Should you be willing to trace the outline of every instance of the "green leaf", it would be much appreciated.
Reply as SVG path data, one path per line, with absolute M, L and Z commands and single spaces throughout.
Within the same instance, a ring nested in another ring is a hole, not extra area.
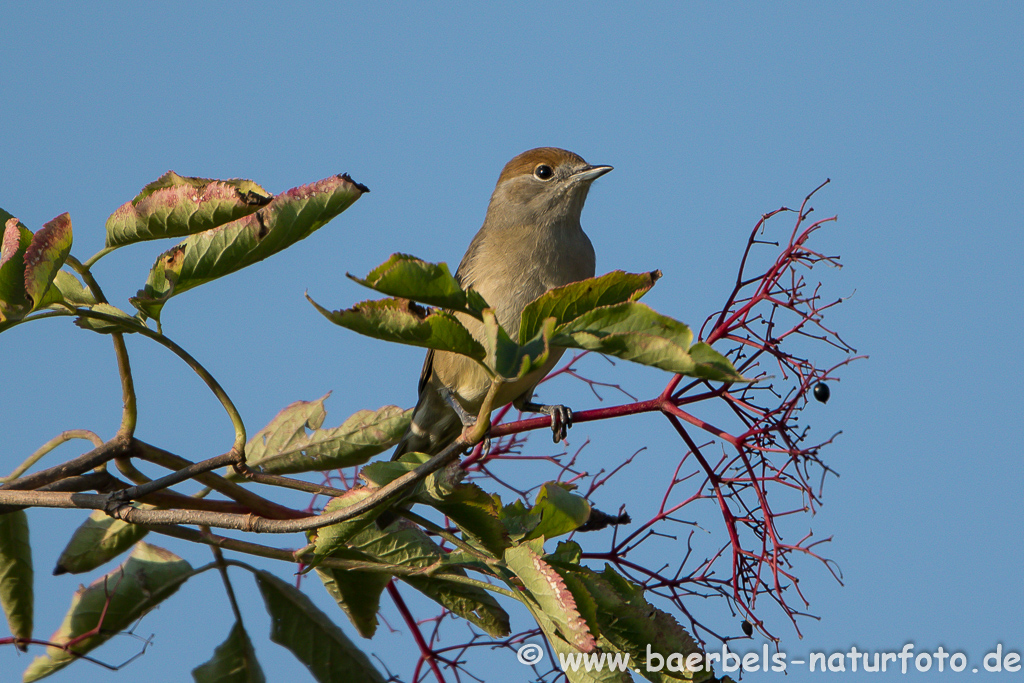
M 587 653 L 583 653 L 563 638 L 556 624 L 545 611 L 529 600 L 523 602 L 531 613 L 560 662 L 564 660 L 577 662 L 579 666 L 567 666 L 564 670 L 565 677 L 571 683 L 631 683 L 633 679 L 626 670 L 613 670 L 600 659 L 603 653 L 615 653 L 614 648 L 603 638 L 597 638 L 598 647 Z M 591 664 L 590 670 L 587 670 L 586 662 L 580 660 L 584 658 L 589 659 Z
M 577 608 L 576 601 L 559 574 L 535 552 L 525 544 L 507 549 L 505 555 L 506 564 L 522 581 L 526 590 L 539 608 L 554 624 L 561 636 L 576 649 L 582 652 L 593 652 L 597 646 L 596 640 Z
M 192 671 L 193 679 L 198 683 L 265 683 L 265 677 L 258 663 L 253 646 L 241 622 L 236 622 L 232 628 L 227 639 L 217 647 L 212 658 Z
M 589 593 L 582 581 L 573 572 L 560 571 L 559 574 L 565 582 L 567 588 L 573 596 L 578 610 L 586 623 L 589 631 L 597 638 L 599 646 L 604 650 L 608 643 L 602 641 L 602 634 L 599 623 L 597 602 Z M 548 557 L 544 557 L 557 572 L 558 566 Z
M 13 216 L 5 220 L 5 227 L 0 245 L 0 322 L 20 320 L 31 311 L 32 305 L 26 294 L 24 256 L 34 235 Z M 7 214 L 1 210 L 2 216 Z
M 309 670 L 317 682 L 324 683 L 343 681 L 350 683 L 384 683 L 384 679 L 371 663 L 369 659 L 307 596 L 290 584 L 265 571 L 256 571 L 255 576 L 272 622 L 271 640 L 289 649 Z
M 401 576 L 400 579 L 457 616 L 465 619 L 481 629 L 492 637 L 503 637 L 510 634 L 510 618 L 507 613 L 487 590 L 474 586 L 444 580 L 440 578 L 423 576 Z M 465 572 L 460 569 L 445 572 L 465 576 Z
M 46 300 L 46 294 L 70 252 L 72 241 L 71 219 L 68 213 L 64 213 L 47 223 L 33 236 L 24 256 L 25 272 L 25 293 L 32 305 L 32 310 L 36 310 L 60 299 L 53 298 Z M 59 292 L 55 288 L 54 297 L 59 297 Z
M 578 565 L 580 561 L 582 553 L 582 549 L 579 544 L 573 541 L 560 541 L 557 546 L 555 551 L 545 557 L 549 562 L 556 563 L 574 565 Z
M 430 503 L 436 509 L 447 516 L 462 532 L 465 540 L 475 546 L 482 547 L 495 558 L 501 558 L 510 543 L 509 535 L 500 518 L 500 502 L 474 483 L 465 483 L 457 486 L 451 495 L 447 496 L 444 500 Z
M 189 235 L 211 229 L 253 213 L 270 202 L 272 197 L 266 190 L 249 180 L 233 179 L 224 181 L 204 178 L 183 177 L 169 171 L 156 181 L 148 185 L 132 200 L 124 204 L 109 217 L 106 223 L 106 247 L 117 246 L 148 240 Z
M 194 234 L 160 256 L 150 273 L 145 287 L 130 301 L 143 313 L 158 320 L 163 306 L 171 297 L 260 261 L 307 237 L 346 209 L 368 189 L 354 182 L 346 175 L 339 175 L 290 190 L 275 197 L 272 202 L 255 213 L 210 230 Z
M 119 632 L 129 628 L 132 623 L 176 592 L 183 582 L 194 574 L 188 563 L 167 550 L 141 542 L 136 545 L 131 556 L 119 567 L 93 583 L 76 591 L 62 625 L 49 639 L 58 645 L 64 645 L 75 639 L 74 653 L 87 654 Z M 24 672 L 23 679 L 26 683 L 40 679 L 68 665 L 77 659 L 74 655 L 58 647 L 49 646 L 44 655 L 37 657 Z M 95 634 L 79 639 L 79 637 L 94 630 Z
M 71 306 L 92 306 L 98 304 L 97 300 L 89 288 L 84 285 L 76 276 L 66 270 L 62 270 L 57 273 L 53 285 L 58 289 L 63 301 Z
M 352 537 L 348 544 L 350 548 L 385 564 L 419 568 L 440 568 L 445 556 L 445 552 L 418 527 L 403 519 L 397 519 L 385 529 L 381 529 L 376 526 L 368 527 Z
M 346 614 L 361 636 L 365 638 L 372 638 L 378 626 L 377 613 L 379 609 L 380 596 L 392 577 L 388 573 L 357 570 L 317 567 L 316 571 L 326 589 Z M 332 558 L 353 559 L 372 561 L 369 557 L 348 548 L 338 548 L 329 556 Z
M 74 322 L 78 327 L 104 334 L 117 333 L 133 333 L 137 331 L 140 321 L 118 308 L 107 303 L 98 303 L 87 307 L 92 311 L 114 317 L 125 322 L 116 322 L 83 315 L 76 317 Z
M 734 381 L 743 382 L 750 381 L 739 375 L 732 363 L 723 355 L 704 342 L 696 342 L 689 350 L 690 355 L 697 365 L 695 376 L 707 379 L 722 381 Z
M 493 310 L 487 309 L 483 312 L 484 330 L 484 347 L 486 351 L 484 362 L 493 372 L 509 381 L 516 381 L 543 367 L 549 357 L 549 340 L 554 330 L 554 320 L 550 317 L 544 321 L 540 332 L 529 341 L 522 345 L 514 343 L 497 321 Z
M 459 468 L 457 463 L 451 463 L 447 466 L 431 473 L 425 478 L 404 492 L 403 498 L 432 505 L 450 496 L 458 484 L 465 476 L 465 472 Z M 373 487 L 382 487 L 411 471 L 430 460 L 432 456 L 416 452 L 407 452 L 395 461 L 377 461 L 364 466 L 360 472 L 360 477 Z
M 360 470 L 360 477 L 370 485 L 376 487 L 381 487 L 409 472 L 430 459 L 429 455 L 416 452 L 410 452 L 402 455 L 400 459 L 393 461 L 376 461 L 367 465 Z
M 11 634 L 16 638 L 32 638 L 34 601 L 33 582 L 34 577 L 27 515 L 22 509 L 0 515 L 0 604 L 3 608 Z M 25 645 L 18 645 L 19 649 L 25 650 Z
M 591 507 L 587 500 L 568 491 L 563 485 L 556 482 L 546 482 L 539 490 L 532 512 L 540 516 L 540 523 L 525 537 L 528 539 L 543 538 L 552 538 L 573 531 L 586 522 L 590 515 Z
M 307 295 L 308 299 L 319 312 L 336 324 L 367 336 L 392 342 L 459 353 L 481 361 L 485 355 L 484 349 L 463 324 L 452 314 L 446 311 L 436 310 L 429 311 L 406 299 L 390 299 L 366 301 L 344 310 L 330 311 L 322 307 Z
M 402 575 L 398 578 L 459 616 L 466 619 L 494 637 L 507 635 L 510 631 L 509 617 L 489 592 L 482 588 L 448 581 L 425 574 L 429 570 L 439 568 L 444 562 L 447 555 L 437 544 L 418 527 L 400 518 L 383 530 L 370 525 L 348 542 L 351 548 L 386 564 L 425 569 L 423 575 Z M 444 573 L 466 576 L 465 572 L 458 568 L 445 568 Z
M 369 464 L 360 469 L 359 476 L 368 484 L 374 488 L 379 488 L 408 473 L 431 458 L 427 454 L 411 452 L 402 455 L 401 459 L 394 461 L 379 460 Z M 420 481 L 403 493 L 403 498 L 414 496 L 422 493 L 424 489 L 424 483 Z M 438 472 L 433 472 L 430 476 L 436 476 Z
M 588 672 L 583 663 L 578 668 L 567 667 L 564 673 L 569 683 L 630 683 L 634 680 L 627 671 L 613 671 L 605 665 L 599 671 L 595 666 Z M 579 651 L 559 636 L 552 621 L 547 618 L 534 607 L 531 611 L 544 633 L 556 655 L 569 659 L 582 655 Z M 596 656 L 600 657 L 601 652 L 608 652 L 609 648 L 604 647 L 604 642 L 602 646 L 584 657 Z
M 128 299 L 142 314 L 158 319 L 164 303 L 176 293 L 176 286 L 180 277 L 184 262 L 186 248 L 184 244 L 179 244 L 159 256 L 149 274 L 144 289 L 139 291 L 136 297 Z
M 686 655 L 703 652 L 694 640 L 671 615 L 650 605 L 644 597 L 643 589 L 617 574 L 609 565 L 600 575 L 585 567 L 559 568 L 561 574 L 571 574 L 587 593 L 596 602 L 596 616 L 602 637 L 618 650 L 629 653 L 634 666 L 643 671 L 649 680 L 665 683 L 681 680 L 698 682 L 713 678 L 713 673 L 706 671 L 683 671 Z M 659 672 L 647 671 L 647 646 L 666 659 L 664 668 Z
M 5 224 L 9 220 L 15 216 L 1 207 L 0 208 L 0 223 Z
M 313 537 L 314 549 L 314 558 L 312 564 L 315 566 L 320 558 L 330 555 L 340 548 L 344 548 L 351 538 L 372 523 L 384 510 L 380 506 L 351 519 L 317 529 L 314 534 L 309 534 Z M 377 491 L 377 487 L 361 486 L 347 490 L 343 495 L 331 499 L 324 508 L 324 514 L 362 502 Z
M 540 515 L 532 510 L 527 508 L 521 500 L 516 500 L 500 509 L 499 517 L 511 538 L 516 541 L 520 541 L 536 528 L 540 521 Z
M 698 357 L 690 356 L 692 333 L 685 324 L 658 313 L 641 303 L 627 302 L 596 309 L 556 328 L 550 344 L 558 346 L 591 350 L 688 376 L 727 382 L 749 381 L 737 373 L 730 362 L 705 344 L 699 342 L 692 347 Z
M 462 311 L 480 318 L 480 312 L 488 305 L 475 290 L 463 290 L 445 263 L 430 263 L 407 254 L 395 253 L 386 262 L 372 270 L 364 280 L 348 274 L 349 278 L 367 287 L 394 297 L 408 299 L 445 309 Z
M 96 510 L 87 519 L 74 533 L 58 559 L 54 571 L 54 575 L 82 573 L 95 569 L 126 551 L 149 532 L 146 527 L 132 524 L 109 517 L 102 511 Z
M 626 302 L 594 309 L 556 328 L 556 336 L 572 335 L 584 332 L 594 336 L 602 336 L 633 333 L 648 334 L 669 340 L 685 350 L 691 345 L 693 337 L 691 330 L 687 325 L 656 312 L 645 304 L 634 302 Z
M 324 404 L 328 394 L 315 401 L 298 401 L 285 408 L 265 427 L 254 435 L 246 445 L 246 460 L 249 467 L 265 473 L 278 474 L 329 470 L 363 464 L 372 457 L 395 445 L 401 438 L 411 418 L 411 410 L 404 411 L 396 406 L 385 406 L 375 411 L 361 410 L 352 415 L 340 427 L 321 429 L 326 415 Z
M 570 321 L 595 308 L 637 300 L 649 290 L 662 275 L 658 270 L 647 273 L 635 274 L 622 271 L 614 271 L 601 276 L 572 283 L 548 291 L 526 306 L 521 316 L 520 333 L 521 343 L 531 339 L 540 331 L 542 322 L 549 317 L 554 317 L 557 325 Z

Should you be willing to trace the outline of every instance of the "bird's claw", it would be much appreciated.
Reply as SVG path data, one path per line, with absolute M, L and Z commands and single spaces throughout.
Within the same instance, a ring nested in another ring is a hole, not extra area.
M 569 407 L 562 405 L 554 405 L 550 406 L 546 406 L 542 412 L 549 415 L 552 420 L 551 425 L 553 440 L 554 443 L 559 443 L 567 437 L 568 429 L 572 427 L 573 421 L 573 412 Z
M 516 406 L 521 410 L 541 413 L 551 417 L 551 426 L 554 443 L 558 443 L 566 438 L 568 430 L 573 424 L 573 412 L 569 407 L 562 405 L 546 405 L 529 402 L 525 402 Z

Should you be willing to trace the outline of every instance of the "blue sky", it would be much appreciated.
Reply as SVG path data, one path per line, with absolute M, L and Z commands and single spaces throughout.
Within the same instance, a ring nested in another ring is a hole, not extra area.
M 0 205 L 34 229 L 66 210 L 72 214 L 76 256 L 86 258 L 102 246 L 104 220 L 115 208 L 169 168 L 184 175 L 251 178 L 274 193 L 342 171 L 372 188 L 354 207 L 303 243 L 248 270 L 185 294 L 165 308 L 164 331 L 203 362 L 233 396 L 252 434 L 285 405 L 335 391 L 327 406 L 331 425 L 358 409 L 412 404 L 422 353 L 366 340 L 326 323 L 302 298 L 304 290 L 335 309 L 368 297 L 344 272 L 363 274 L 397 250 L 456 264 L 480 222 L 499 169 L 512 155 L 541 144 L 565 147 L 616 170 L 595 183 L 582 219 L 597 251 L 598 271 L 661 269 L 666 275 L 645 300 L 657 309 L 697 326 L 728 292 L 747 233 L 762 213 L 800 200 L 827 177 L 833 181 L 815 200 L 816 214 L 840 216 L 813 244 L 842 258 L 843 270 L 815 270 L 828 297 L 850 296 L 829 320 L 857 350 L 871 357 L 844 370 L 828 406 L 810 405 L 804 419 L 819 437 L 844 432 L 823 456 L 842 477 L 827 481 L 824 508 L 800 524 L 833 541 L 825 551 L 843 569 L 844 588 L 813 562 L 797 566 L 815 619 L 801 620 L 801 640 L 777 613 L 764 613 L 790 656 L 816 651 L 946 648 L 966 652 L 973 667 L 997 644 L 1022 651 L 1020 568 L 1024 564 L 1022 454 L 1016 427 L 1023 409 L 1020 363 L 1023 226 L 1018 204 L 1024 176 L 1024 10 L 1012 3 L 690 4 L 685 3 L 431 4 L 217 3 L 64 5 L 41 2 L 7 7 L 0 50 Z M 1 337 L 0 429 L 5 472 L 63 428 L 88 428 L 110 438 L 120 416 L 120 395 L 109 340 L 77 329 L 66 320 L 20 326 Z M 143 438 L 196 460 L 228 449 L 232 430 L 216 402 L 174 357 L 147 341 L 131 339 Z M 182 678 L 226 636 L 232 620 L 217 577 L 211 573 L 192 582 L 138 628 L 157 644 L 118 676 L 82 663 L 52 678 L 56 681 Z M 651 470 L 634 467 L 620 498 L 637 501 L 678 446 L 665 421 L 639 417 L 630 423 L 577 425 L 570 438 L 578 446 L 590 436 L 595 468 L 647 445 Z M 54 631 L 80 578 L 46 576 L 78 517 L 75 512 L 37 511 L 30 516 L 36 553 L 39 637 Z M 163 244 L 122 249 L 95 270 L 111 301 L 126 306 Z M 246 620 L 268 679 L 305 681 L 304 669 L 266 639 L 267 621 L 248 578 L 238 573 Z M 650 396 L 667 378 L 654 371 L 588 359 L 585 374 Z M 408 678 L 408 639 L 383 632 L 364 646 Z M 490 681 L 526 679 L 511 653 L 497 652 L 482 669 Z M 579 409 L 602 405 L 582 388 L 565 381 L 541 393 Z M 721 601 L 699 601 L 692 608 L 724 628 L 737 628 Z M 20 670 L 30 659 L 0 648 L 0 671 Z M 203 565 L 208 556 L 172 540 L 155 540 Z M 346 621 L 312 581 L 306 589 L 325 610 Z M 134 651 L 133 642 L 113 644 L 107 662 Z M 552 445 L 537 437 L 529 447 L 548 454 Z M 68 446 L 49 457 L 77 454 Z

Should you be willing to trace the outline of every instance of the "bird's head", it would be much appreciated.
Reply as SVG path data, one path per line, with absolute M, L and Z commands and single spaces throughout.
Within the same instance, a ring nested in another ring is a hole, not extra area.
M 506 164 L 500 175 L 489 205 L 487 222 L 503 225 L 542 225 L 566 222 L 577 225 L 591 183 L 597 178 L 612 170 L 611 166 L 589 164 L 577 154 L 560 148 L 542 147 L 521 153 Z

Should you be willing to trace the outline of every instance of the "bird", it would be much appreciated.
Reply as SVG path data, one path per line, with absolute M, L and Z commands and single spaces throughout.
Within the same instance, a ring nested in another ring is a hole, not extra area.
M 522 152 L 507 163 L 500 174 L 488 206 L 483 225 L 472 240 L 454 276 L 464 289 L 472 288 L 482 295 L 494 312 L 498 322 L 513 340 L 518 338 L 521 315 L 525 306 L 549 290 L 595 276 L 595 251 L 579 220 L 592 182 L 612 170 L 613 166 L 588 164 L 581 156 L 561 148 L 541 147 Z M 436 455 L 455 440 L 480 409 L 491 383 L 485 371 L 471 358 L 451 352 L 430 350 L 426 356 L 418 387 L 419 398 L 408 427 L 392 455 L 393 461 L 408 451 Z M 572 422 L 572 411 L 564 406 L 532 403 L 533 388 L 555 365 L 565 349 L 552 346 L 546 364 L 521 379 L 501 385 L 492 405 L 496 408 L 511 403 L 519 410 L 550 415 L 555 443 L 563 439 Z M 478 341 L 483 339 L 483 323 L 466 313 L 454 313 Z

